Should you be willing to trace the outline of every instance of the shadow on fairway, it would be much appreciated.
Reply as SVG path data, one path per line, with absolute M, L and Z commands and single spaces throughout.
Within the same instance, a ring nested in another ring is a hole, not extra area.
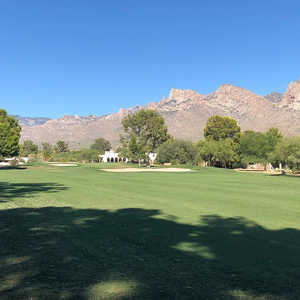
M 0 166 L 0 171 L 3 170 L 25 170 L 28 168 L 25 166 Z
M 64 186 L 56 183 L 47 182 L 37 183 L 16 183 L 4 182 L 0 182 L 0 203 L 3 202 L 19 197 L 33 197 L 34 194 L 41 193 L 52 193 L 60 191 L 67 189 L 68 188 Z
M 168 299 L 282 299 L 291 300 L 300 299 L 300 232 L 294 229 L 270 230 L 241 218 L 224 218 L 214 215 L 204 217 L 198 225 L 189 225 L 176 222 L 176 218 L 162 219 L 159 210 L 123 209 L 114 212 L 105 210 L 85 209 L 76 210 L 68 207 L 46 207 L 44 208 L 20 208 L 0 211 L 0 299 Z

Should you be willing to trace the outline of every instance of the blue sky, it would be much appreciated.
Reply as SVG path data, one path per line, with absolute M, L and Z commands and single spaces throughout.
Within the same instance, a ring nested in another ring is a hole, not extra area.
M 170 88 L 192 89 L 204 94 L 214 91 L 221 83 L 228 83 L 244 87 L 262 95 L 273 91 L 284 92 L 289 82 L 300 78 L 300 1 L 296 0 L 185 0 L 151 0 L 147 1 L 133 0 L 0 0 L 0 107 L 4 108 L 11 114 L 19 114 L 25 116 L 37 116 L 56 117 L 66 114 L 95 114 L 99 115 L 118 111 L 119 107 L 128 107 L 153 101 L 159 101 L 161 97 L 168 94 Z

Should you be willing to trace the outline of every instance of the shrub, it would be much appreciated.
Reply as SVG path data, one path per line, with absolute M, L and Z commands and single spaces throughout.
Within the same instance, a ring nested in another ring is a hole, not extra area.
M 288 167 L 294 171 L 300 170 L 300 138 L 298 137 L 294 137 L 292 138 L 288 138 L 283 140 L 276 145 L 275 149 L 269 156 L 270 161 L 273 165 L 277 166 L 281 163 L 283 165 Z
M 90 162 L 95 161 L 99 161 L 99 156 L 98 151 L 91 149 L 83 149 L 75 151 L 65 152 L 54 153 L 51 158 L 50 161 L 65 162 L 76 162 L 85 161 Z
M 195 163 L 196 151 L 195 147 L 194 146 L 191 142 L 179 140 L 171 139 L 166 142 L 159 147 L 157 156 L 156 161 L 159 163 L 167 163 L 184 164 L 188 163 L 193 164 Z

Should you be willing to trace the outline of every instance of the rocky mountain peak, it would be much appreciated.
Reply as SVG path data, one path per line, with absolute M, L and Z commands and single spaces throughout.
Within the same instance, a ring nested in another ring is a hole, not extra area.
M 255 95 L 255 94 L 246 89 L 240 87 L 234 86 L 230 84 L 222 84 L 217 88 L 216 93 L 218 95 L 224 95 L 229 96 L 234 98 L 238 98 L 241 95 L 247 94 L 251 93 L 251 94 Z
M 246 89 L 228 84 L 223 84 L 216 90 L 215 94 L 216 102 L 226 107 L 235 107 L 242 104 L 253 105 L 258 101 L 266 101 L 264 98 Z
M 176 100 L 177 103 L 179 103 L 188 99 L 192 99 L 199 96 L 200 94 L 192 90 L 187 89 L 185 90 L 178 89 L 174 88 L 173 87 L 170 91 L 168 98 L 168 100 Z
M 58 140 L 64 140 L 74 147 L 78 147 L 78 144 L 87 146 L 93 142 L 97 137 L 103 137 L 111 141 L 113 145 L 119 144 L 119 136 L 122 131 L 122 126 L 121 121 L 127 115 L 144 108 L 153 109 L 160 113 L 164 117 L 171 135 L 177 138 L 196 141 L 203 137 L 203 129 L 209 116 L 220 115 L 228 116 L 237 120 L 243 130 L 250 130 L 265 131 L 272 127 L 277 127 L 284 134 L 288 136 L 295 135 L 300 135 L 300 80 L 290 84 L 284 96 L 284 101 L 272 100 L 276 98 L 280 99 L 280 94 L 272 94 L 267 97 L 260 96 L 246 89 L 227 84 L 223 84 L 214 92 L 208 95 L 202 95 L 192 90 L 171 89 L 168 97 L 163 97 L 160 102 L 150 102 L 145 106 L 137 106 L 126 109 L 120 109 L 119 112 L 102 116 L 64 116 L 58 119 L 50 120 L 43 124 L 32 126 L 24 125 L 22 129 L 22 140 L 31 139 L 36 143 L 47 142 L 54 143 Z M 287 104 L 283 107 L 282 102 Z
M 292 82 L 289 84 L 287 89 L 283 97 L 281 105 L 283 106 L 287 106 L 288 107 L 296 110 L 300 110 L 300 78 L 299 80 Z
M 33 126 L 42 125 L 51 119 L 43 117 L 24 117 L 20 116 L 16 115 L 18 116 L 14 116 L 18 121 L 20 126 Z

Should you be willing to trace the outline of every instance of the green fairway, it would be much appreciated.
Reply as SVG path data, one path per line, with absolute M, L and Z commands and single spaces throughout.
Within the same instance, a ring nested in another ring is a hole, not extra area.
M 109 173 L 85 166 L 71 167 L 58 167 L 44 165 L 18 169 L 0 169 L 0 299 L 146 299 L 185 299 L 222 299 L 295 300 L 300 299 L 300 177 L 270 176 L 263 174 L 243 174 L 230 170 L 206 168 L 186 173 Z

